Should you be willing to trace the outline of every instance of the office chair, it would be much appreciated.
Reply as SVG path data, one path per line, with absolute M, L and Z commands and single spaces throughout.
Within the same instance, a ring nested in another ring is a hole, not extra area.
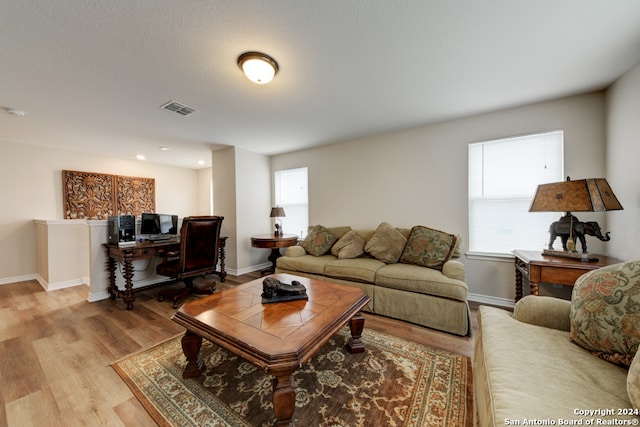
M 178 302 L 191 294 L 197 294 L 201 295 L 212 294 L 216 286 L 215 282 L 205 288 L 198 288 L 193 285 L 194 278 L 215 273 L 218 261 L 221 224 L 224 218 L 220 216 L 192 216 L 183 218 L 180 235 L 180 250 L 178 254 L 172 253 L 167 254 L 164 261 L 157 266 L 156 272 L 161 275 L 167 276 L 175 280 L 182 280 L 185 284 L 184 289 L 172 290 L 164 290 L 159 293 L 159 300 L 163 301 L 165 297 L 172 298 L 174 308 L 178 308 Z

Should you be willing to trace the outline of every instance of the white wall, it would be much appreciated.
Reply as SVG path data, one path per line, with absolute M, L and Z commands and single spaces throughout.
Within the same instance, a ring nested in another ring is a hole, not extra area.
M 61 170 L 73 170 L 155 178 L 156 198 L 156 211 L 176 214 L 182 217 L 198 211 L 197 197 L 197 174 L 196 170 L 156 165 L 141 162 L 77 152 L 46 148 L 0 141 L 0 168 L 3 180 L 0 184 L 0 199 L 3 203 L 0 215 L 0 283 L 30 279 L 38 271 L 37 260 L 37 237 L 35 219 L 52 220 L 63 220 L 62 185 Z
M 607 142 L 607 179 L 617 197 L 625 210 L 608 212 L 607 217 L 611 232 L 611 241 L 609 245 L 609 255 L 625 260 L 640 259 L 640 172 L 639 168 L 640 146 L 640 63 L 619 78 L 616 82 L 607 92 Z
M 556 129 L 565 129 L 565 173 L 574 179 L 605 176 L 605 97 L 603 92 L 560 99 L 372 137 L 275 156 L 272 160 L 272 170 L 309 166 L 309 223 L 331 226 L 345 225 L 374 228 L 383 220 L 399 227 L 409 227 L 419 224 L 462 235 L 466 246 L 468 239 L 467 189 L 467 147 L 470 142 Z M 514 299 L 514 275 L 512 261 L 502 262 L 473 260 L 462 257 L 467 269 L 467 280 L 471 294 L 489 296 L 487 302 L 508 303 Z M 604 214 L 587 213 L 578 217 L 583 220 L 597 220 L 604 227 Z M 588 241 L 591 252 L 603 252 L 606 248 L 596 239 Z

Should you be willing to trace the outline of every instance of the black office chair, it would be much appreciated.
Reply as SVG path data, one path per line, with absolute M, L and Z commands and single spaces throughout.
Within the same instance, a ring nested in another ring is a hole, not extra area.
M 157 266 L 156 273 L 166 276 L 176 280 L 183 280 L 186 286 L 182 289 L 174 290 L 164 290 L 159 293 L 159 300 L 163 301 L 165 297 L 172 298 L 174 308 L 178 308 L 178 302 L 191 294 L 197 294 L 201 295 L 212 294 L 216 286 L 215 282 L 205 288 L 195 287 L 193 283 L 194 278 L 216 273 L 216 267 L 218 260 L 221 224 L 224 218 L 220 216 L 192 216 L 183 218 L 180 235 L 180 249 L 179 253 L 168 254 L 164 261 Z

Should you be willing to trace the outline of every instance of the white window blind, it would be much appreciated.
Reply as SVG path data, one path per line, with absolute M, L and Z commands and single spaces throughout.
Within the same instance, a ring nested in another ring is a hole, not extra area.
M 515 249 L 542 250 L 548 242 L 549 237 L 548 230 L 550 224 L 561 216 L 561 213 L 549 213 L 529 212 L 529 208 L 538 185 L 544 183 L 563 181 L 563 131 L 548 132 L 469 144 L 469 180 L 468 187 L 469 209 L 469 251 L 478 254 L 510 254 Z
M 276 171 L 274 175 L 275 191 L 275 200 L 276 206 L 283 207 L 285 212 L 285 217 L 281 219 L 284 233 L 296 234 L 300 237 L 305 237 L 307 232 L 308 224 L 308 167 Z

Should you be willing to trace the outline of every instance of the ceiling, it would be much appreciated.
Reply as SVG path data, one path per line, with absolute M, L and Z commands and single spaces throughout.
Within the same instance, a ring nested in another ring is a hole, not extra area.
M 227 145 L 270 155 L 382 133 L 560 97 L 603 89 L 640 60 L 640 0 L 419 0 L 409 1 L 373 0 L 123 0 L 101 1 L 71 0 L 19 0 L 0 3 L 0 141 L 55 147 L 126 158 L 144 154 L 147 161 L 197 169 L 211 165 L 210 151 Z M 277 60 L 281 70 L 269 85 L 257 85 L 244 78 L 236 64 L 237 56 L 250 49 L 265 52 Z M 187 117 L 159 108 L 171 99 L 197 110 Z M 8 107 L 25 111 L 23 118 L 7 113 Z

